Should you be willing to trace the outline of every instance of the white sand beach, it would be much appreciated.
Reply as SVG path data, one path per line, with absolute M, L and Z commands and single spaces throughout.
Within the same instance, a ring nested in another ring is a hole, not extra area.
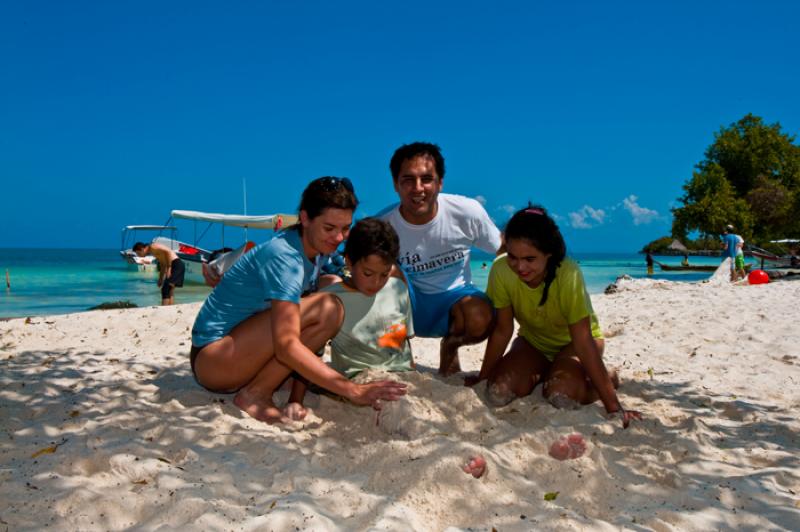
M 443 381 L 433 374 L 438 361 L 438 341 L 413 340 L 414 355 L 422 372 L 404 376 L 413 394 L 376 424 L 376 412 L 311 394 L 308 403 L 314 412 L 305 422 L 273 427 L 248 418 L 233 406 L 231 397 L 208 394 L 193 381 L 188 364 L 189 331 L 199 305 L 92 312 L 0 322 L 0 530 L 114 530 L 129 529 L 236 530 L 621 530 L 797 530 L 800 526 L 800 330 L 798 326 L 800 282 L 779 282 L 757 286 L 732 286 L 726 283 L 682 284 L 641 280 L 621 283 L 619 292 L 592 298 L 607 339 L 606 362 L 622 374 L 620 397 L 626 407 L 640 410 L 646 418 L 623 431 L 619 420 L 607 420 L 600 403 L 572 411 L 557 411 L 541 398 L 540 391 L 499 410 L 486 406 L 483 386 L 464 388 L 457 376 Z M 550 444 L 560 437 L 578 431 L 588 442 L 586 454 L 576 459 L 559 461 L 547 455 Z M 488 472 L 477 480 L 460 469 L 470 456 L 479 454 L 487 460 Z M 477 371 L 484 346 L 462 350 L 462 367 Z

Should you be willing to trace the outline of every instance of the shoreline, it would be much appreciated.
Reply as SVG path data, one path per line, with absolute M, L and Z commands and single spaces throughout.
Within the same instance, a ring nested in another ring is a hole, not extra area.
M 438 339 L 411 340 L 420 372 L 402 375 L 413 389 L 399 422 L 376 427 L 375 412 L 309 393 L 310 418 L 290 426 L 269 426 L 246 417 L 231 404 L 231 396 L 210 394 L 195 384 L 188 366 L 189 330 L 200 303 L 80 313 L 0 322 L 0 518 L 11 530 L 51 526 L 58 529 L 215 528 L 444 530 L 448 526 L 479 529 L 530 530 L 649 528 L 659 530 L 703 530 L 717 528 L 791 529 L 800 519 L 800 466 L 795 459 L 800 423 L 795 414 L 800 404 L 800 333 L 794 323 L 800 283 L 781 283 L 753 286 L 709 282 L 700 284 L 634 279 L 619 282 L 616 294 L 591 296 L 607 339 L 605 359 L 622 374 L 621 400 L 626 407 L 642 411 L 646 418 L 624 431 L 597 403 L 572 411 L 555 410 L 538 392 L 498 409 L 487 407 L 483 388 L 464 388 L 457 376 L 441 380 L 433 373 L 438 361 Z M 560 462 L 547 455 L 551 442 L 575 431 L 585 435 L 588 449 L 581 458 Z M 479 453 L 488 461 L 488 473 L 477 480 L 461 471 L 462 462 Z M 464 370 L 478 370 L 484 345 L 461 349 Z

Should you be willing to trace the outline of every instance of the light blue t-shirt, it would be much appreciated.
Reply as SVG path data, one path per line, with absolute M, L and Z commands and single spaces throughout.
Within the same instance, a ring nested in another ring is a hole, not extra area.
M 737 254 L 737 246 L 739 243 L 740 238 L 737 234 L 729 233 L 723 236 L 722 241 L 728 246 L 724 253 L 728 257 L 735 258 Z
M 318 276 L 317 267 L 305 256 L 301 238 L 297 230 L 289 228 L 247 253 L 230 268 L 205 301 L 192 327 L 192 345 L 202 347 L 227 335 L 237 325 L 253 315 L 270 308 L 272 300 L 290 301 L 299 304 L 302 294 L 311 288 Z

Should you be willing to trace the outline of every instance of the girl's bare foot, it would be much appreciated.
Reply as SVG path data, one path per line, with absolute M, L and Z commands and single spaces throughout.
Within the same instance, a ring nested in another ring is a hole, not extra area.
M 487 469 L 487 464 L 485 459 L 480 455 L 475 455 L 470 457 L 466 464 L 461 467 L 466 473 L 471 474 L 475 478 L 479 478 L 484 475 Z
M 271 393 L 266 397 L 260 395 L 248 393 L 245 389 L 241 389 L 236 395 L 233 401 L 236 406 L 255 419 L 271 424 L 280 423 L 284 423 L 290 420 L 275 406 L 272 400 Z
M 569 435 L 561 437 L 552 444 L 549 451 L 550 456 L 559 460 L 575 459 L 583 455 L 586 450 L 586 443 L 583 436 L 579 433 L 573 433 Z

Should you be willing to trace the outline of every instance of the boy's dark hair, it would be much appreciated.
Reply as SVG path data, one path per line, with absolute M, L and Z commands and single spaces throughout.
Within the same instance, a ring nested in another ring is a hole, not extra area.
M 305 211 L 310 219 L 317 218 L 326 208 L 335 208 L 354 211 L 359 204 L 351 181 L 345 177 L 324 176 L 316 179 L 309 183 L 302 194 L 298 210 Z M 299 222 L 296 227 L 301 230 Z
M 439 146 L 433 143 L 421 142 L 415 142 L 401 146 L 395 151 L 390 161 L 390 168 L 394 182 L 397 181 L 401 167 L 404 161 L 412 159 L 419 156 L 428 156 L 434 159 L 436 172 L 439 178 L 443 180 L 445 173 L 445 163 Z
M 377 255 L 389 264 L 393 264 L 397 261 L 399 254 L 399 238 L 393 227 L 387 222 L 377 218 L 369 218 L 360 219 L 350 230 L 344 249 L 344 254 L 349 260 L 352 266 L 360 260 L 370 255 Z
M 557 225 L 544 208 L 538 205 L 530 205 L 518 211 L 514 214 L 507 224 L 504 233 L 506 242 L 513 239 L 526 239 L 541 252 L 551 254 L 547 261 L 547 266 L 542 297 L 539 303 L 541 307 L 547 300 L 549 288 L 555 278 L 557 269 L 566 255 L 566 246 L 562 235 Z
M 147 248 L 147 244 L 140 242 L 136 242 L 132 248 L 132 249 L 133 252 L 137 252 L 144 249 L 146 246 Z

